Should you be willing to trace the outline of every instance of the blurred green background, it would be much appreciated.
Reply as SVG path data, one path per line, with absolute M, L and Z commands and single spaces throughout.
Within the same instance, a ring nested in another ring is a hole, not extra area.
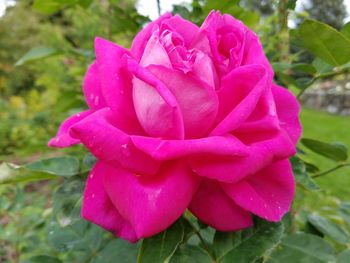
M 308 88 L 327 79 L 334 82 L 348 80 L 348 67 L 336 67 L 318 59 L 317 54 L 301 44 L 299 28 L 306 18 L 312 18 L 326 23 L 350 36 L 349 26 L 344 30 L 348 18 L 346 1 L 282 1 L 257 1 L 253 0 L 227 1 L 194 0 L 172 6 L 170 10 L 157 10 L 157 1 L 160 7 L 163 1 L 149 0 L 139 3 L 135 0 L 20 0 L 7 2 L 7 7 L 0 18 L 0 161 L 21 164 L 46 158 L 68 154 L 82 159 L 85 153 L 80 146 L 65 150 L 48 149 L 47 141 L 56 133 L 59 123 L 71 114 L 86 108 L 81 89 L 82 78 L 88 66 L 94 58 L 93 41 L 95 36 L 104 37 L 128 48 L 135 34 L 151 19 L 145 15 L 147 10 L 143 10 L 148 3 L 155 7 L 150 11 L 153 16 L 160 11 L 171 11 L 200 24 L 211 9 L 217 9 L 229 13 L 242 20 L 260 36 L 266 53 L 275 69 L 277 82 L 291 89 L 296 95 L 300 95 Z M 55 255 L 61 259 L 70 258 L 64 250 L 48 244 L 49 234 L 47 228 L 53 212 L 51 195 L 64 182 L 61 178 L 56 180 L 27 183 L 0 185 L 0 262 L 57 262 L 52 259 L 29 259 L 34 255 L 40 254 Z M 350 200 L 350 167 L 344 167 L 314 180 L 323 189 L 314 193 L 299 191 L 294 209 L 300 222 L 304 222 L 303 211 L 315 211 L 325 215 L 335 222 L 345 224 L 333 210 L 342 202 Z M 338 116 L 312 109 L 303 108 L 301 114 L 304 130 L 303 137 L 311 138 L 328 142 L 339 141 L 350 148 L 350 116 Z M 300 158 L 318 167 L 316 174 L 338 165 L 331 160 L 316 154 L 300 145 Z M 77 262 L 101 262 L 93 256 L 96 251 L 92 248 L 88 258 Z M 314 63 L 318 62 L 324 69 L 328 67 L 330 71 L 323 71 Z M 0 172 L 0 179 L 4 172 Z

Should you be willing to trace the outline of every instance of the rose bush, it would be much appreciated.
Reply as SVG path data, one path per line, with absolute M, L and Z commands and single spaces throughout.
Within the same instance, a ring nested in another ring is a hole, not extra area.
M 89 109 L 72 116 L 62 123 L 56 137 L 50 140 L 49 145 L 56 147 L 67 147 L 81 142 L 98 160 L 88 177 L 83 200 L 82 217 L 132 242 L 151 236 L 164 230 L 180 217 L 187 208 L 203 222 L 221 231 L 233 231 L 252 226 L 252 213 L 269 221 L 278 221 L 289 209 L 293 198 L 295 187 L 292 171 L 288 158 L 293 155 L 301 130 L 298 118 L 299 105 L 291 93 L 273 83 L 273 71 L 263 52 L 258 37 L 241 22 L 228 15 L 211 12 L 200 28 L 176 15 L 166 14 L 148 25 L 136 36 L 130 50 L 100 38 L 95 39 L 96 59 L 89 68 L 84 79 L 83 90 Z

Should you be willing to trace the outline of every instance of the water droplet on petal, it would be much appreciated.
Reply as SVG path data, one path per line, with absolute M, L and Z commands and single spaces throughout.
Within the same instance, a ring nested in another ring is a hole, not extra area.
M 93 179 L 94 175 L 92 172 L 90 175 L 90 179 Z
M 129 155 L 130 157 L 130 151 L 127 144 L 123 144 L 122 146 L 121 144 L 122 152 L 123 154 L 128 157 Z
M 94 104 L 97 106 L 99 103 L 99 98 L 97 95 L 94 100 Z

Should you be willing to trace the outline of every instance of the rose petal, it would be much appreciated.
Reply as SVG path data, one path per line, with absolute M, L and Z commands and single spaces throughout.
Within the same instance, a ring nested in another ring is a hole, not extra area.
M 246 137 L 257 137 L 253 133 L 257 134 L 257 130 L 260 133 L 278 131 L 281 129 L 279 122 L 280 122 L 277 116 L 275 102 L 272 94 L 272 90 L 268 87 L 263 93 L 260 98 L 255 108 L 246 121 L 239 126 L 233 133 L 236 134 L 241 134 Z
M 135 76 L 133 80 L 133 99 L 137 117 L 142 127 L 150 136 L 174 139 L 184 139 L 184 132 L 183 117 L 181 113 L 179 105 L 174 96 L 164 84 L 149 71 L 146 69 L 141 67 L 136 61 L 129 59 L 127 63 L 129 69 Z
M 138 238 L 145 238 L 156 234 L 164 230 L 177 220 L 185 210 L 198 187 L 199 183 L 199 178 L 193 175 L 184 163 L 179 162 L 170 164 L 164 165 L 156 177 L 149 179 L 146 177 L 139 177 L 127 170 L 105 164 L 104 181 L 105 188 L 113 203 L 124 218 L 130 222 L 134 229 Z
M 240 67 L 232 71 L 222 80 L 221 89 L 217 92 L 219 100 L 218 122 L 220 121 L 216 127 L 211 133 L 211 135 L 220 135 L 232 131 L 240 126 L 252 113 L 256 107 L 260 98 L 266 89 L 269 89 L 269 84 L 267 81 L 267 76 L 264 67 L 257 65 L 250 65 L 248 66 Z
M 90 108 L 95 110 L 101 108 L 106 107 L 106 103 L 102 93 L 102 90 L 99 78 L 99 71 L 98 66 L 96 61 L 89 66 L 89 67 L 84 78 L 83 85 L 83 91 L 85 98 L 86 101 L 89 107 Z
M 115 113 L 108 108 L 104 108 L 95 112 L 80 122 L 72 126 L 71 129 L 70 134 L 81 141 L 87 149 L 99 159 L 118 166 L 118 163 L 124 167 L 141 174 L 154 174 L 158 169 L 160 164 L 149 156 L 135 147 L 132 142 L 129 135 L 117 128 L 120 121 Z
M 168 12 L 161 16 L 156 20 L 150 23 L 137 34 L 132 43 L 131 49 L 131 53 L 134 58 L 139 62 L 143 54 L 148 41 L 152 34 L 155 29 L 159 27 L 162 22 L 163 21 L 169 19 L 172 15 Z
M 250 214 L 245 210 L 241 208 L 237 205 L 228 197 L 219 184 L 214 181 L 207 180 L 203 180 L 198 190 L 190 203 L 189 210 L 203 222 L 220 231 L 235 231 L 252 226 L 253 224 Z
M 164 83 L 174 95 L 181 109 L 185 130 L 185 138 L 199 138 L 206 134 L 212 126 L 217 114 L 218 104 L 218 99 L 215 90 L 211 87 L 191 74 L 186 74 L 177 70 L 173 70 L 160 66 L 151 65 L 147 68 Z
M 87 110 L 71 116 L 64 121 L 60 126 L 56 136 L 51 139 L 48 143 L 48 146 L 62 148 L 71 146 L 80 143 L 80 140 L 75 138 L 71 137 L 69 133 L 71 126 L 79 122 L 92 113 L 94 111 L 88 110 Z
M 97 37 L 95 40 L 95 47 L 96 59 L 99 71 L 99 78 L 101 82 L 102 93 L 108 106 L 113 110 L 130 119 L 135 123 L 138 123 L 132 101 L 132 87 L 131 76 L 127 71 L 125 67 L 125 57 L 129 52 L 125 49 L 109 41 Z
M 183 38 L 184 43 L 186 47 L 190 47 L 191 44 L 195 35 L 196 35 L 199 30 L 198 26 L 189 21 L 184 19 L 180 16 L 179 15 L 175 15 L 175 16 L 169 18 L 162 21 L 161 24 L 162 25 L 161 29 L 164 30 L 164 28 L 170 29 L 171 32 L 176 32 L 180 36 Z
M 191 158 L 190 162 L 193 170 L 199 175 L 224 182 L 235 183 L 247 176 L 255 173 L 272 162 L 275 161 L 287 158 L 295 154 L 295 146 L 284 131 L 281 131 L 269 138 L 268 137 L 249 145 L 249 154 L 247 157 L 221 158 L 211 155 Z
M 157 160 L 168 160 L 187 156 L 197 154 L 197 155 L 210 154 L 221 156 L 246 156 L 248 153 L 248 147 L 231 135 L 227 135 L 225 136 L 213 136 L 205 138 L 184 140 L 165 140 L 154 138 L 139 136 L 132 136 L 131 138 L 135 146 Z
M 140 64 L 143 67 L 145 67 L 152 64 L 158 65 L 162 65 L 169 68 L 172 68 L 171 62 L 166 51 L 160 42 L 158 34 L 159 34 L 159 31 L 153 33 L 150 38 L 146 45 L 144 52 L 141 59 Z
M 269 81 L 272 81 L 274 74 L 273 70 L 270 64 L 263 51 L 263 48 L 258 36 L 252 31 L 248 30 L 245 37 L 245 44 L 244 57 L 241 63 L 241 65 L 257 64 L 264 66 L 264 67 L 267 72 L 268 77 Z
M 289 160 L 285 159 L 274 163 L 246 179 L 234 184 L 222 184 L 223 188 L 230 197 L 241 207 L 269 221 L 280 221 L 284 214 L 289 211 L 294 196 L 295 188 L 294 178 Z
M 135 232 L 129 222 L 122 217 L 111 201 L 104 188 L 103 181 L 103 177 L 106 170 L 104 164 L 98 161 L 87 178 L 82 205 L 82 211 L 81 213 L 83 218 L 93 223 L 98 225 L 107 230 L 112 232 L 117 236 L 130 241 L 131 242 L 136 242 L 138 239 Z
M 296 144 L 301 134 L 302 128 L 299 120 L 298 115 L 300 111 L 300 106 L 295 97 L 288 90 L 277 85 L 273 84 L 272 89 L 273 94 L 275 101 L 277 112 L 278 117 L 280 121 L 280 125 L 289 135 L 292 141 Z

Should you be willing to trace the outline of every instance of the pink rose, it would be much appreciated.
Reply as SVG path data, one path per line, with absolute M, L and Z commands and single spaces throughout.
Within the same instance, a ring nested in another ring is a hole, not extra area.
M 98 160 L 88 177 L 83 202 L 82 217 L 132 242 L 161 232 L 178 219 L 187 208 L 203 222 L 221 231 L 232 231 L 252 226 L 252 213 L 269 221 L 278 221 L 289 210 L 295 189 L 294 179 L 288 158 L 293 155 L 301 130 L 298 118 L 299 104 L 290 92 L 272 83 L 273 72 L 264 54 L 258 37 L 239 21 L 228 15 L 212 11 L 200 28 L 178 16 L 164 15 L 144 28 L 135 38 L 130 51 L 100 38 L 95 39 L 96 59 L 87 71 L 83 85 L 83 90 L 89 109 L 67 119 L 60 127 L 57 136 L 49 142 L 49 146 L 66 147 L 81 142 Z

